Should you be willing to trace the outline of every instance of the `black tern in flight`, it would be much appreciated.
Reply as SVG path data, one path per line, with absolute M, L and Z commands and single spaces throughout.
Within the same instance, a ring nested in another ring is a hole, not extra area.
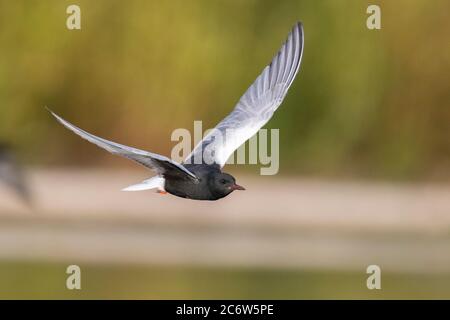
M 161 155 L 122 145 L 93 135 L 73 125 L 50 111 L 55 118 L 67 128 L 88 141 L 112 153 L 117 154 L 135 161 L 155 171 L 157 175 L 140 183 L 123 189 L 127 191 L 136 191 L 157 188 L 160 193 L 169 193 L 179 197 L 198 200 L 215 200 L 225 197 L 235 190 L 246 190 L 235 182 L 235 177 L 221 171 L 230 155 L 242 144 L 260 130 L 270 119 L 283 100 L 299 69 L 303 51 L 304 36 L 302 24 L 298 22 L 293 28 L 287 39 L 273 59 L 240 99 L 232 112 L 225 118 L 201 141 L 181 164 Z M 218 139 L 219 136 L 226 139 Z

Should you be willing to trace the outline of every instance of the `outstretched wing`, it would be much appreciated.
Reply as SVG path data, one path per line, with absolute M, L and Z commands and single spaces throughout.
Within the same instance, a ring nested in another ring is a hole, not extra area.
M 240 99 L 232 112 L 224 119 L 197 145 L 189 156 L 185 159 L 184 163 L 204 163 L 211 164 L 215 163 L 223 167 L 231 154 L 243 143 L 257 133 L 260 128 L 267 123 L 283 100 L 299 69 L 302 56 L 304 36 L 302 24 L 298 22 L 293 28 L 285 42 L 270 64 L 266 66 L 261 74 Z
M 197 180 L 196 176 L 182 165 L 177 163 L 166 157 L 161 155 L 123 145 L 95 136 L 73 125 L 49 110 L 52 115 L 62 124 L 67 128 L 76 134 L 94 144 L 114 154 L 118 154 L 119 155 L 135 161 L 138 163 L 156 171 L 156 173 L 164 177 L 168 177 Z

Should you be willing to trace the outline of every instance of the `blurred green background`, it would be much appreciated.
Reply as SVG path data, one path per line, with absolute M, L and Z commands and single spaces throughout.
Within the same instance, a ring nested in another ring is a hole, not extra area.
M 43 108 L 47 106 L 81 127 L 114 140 L 169 155 L 175 143 L 170 141 L 170 133 L 178 127 L 192 129 L 194 120 L 203 120 L 205 129 L 213 126 L 228 113 L 278 49 L 295 21 L 302 20 L 305 30 L 305 49 L 301 70 L 281 108 L 268 124 L 268 128 L 280 128 L 281 175 L 293 173 L 332 176 L 356 176 L 393 179 L 448 179 L 450 162 L 449 105 L 450 44 L 448 40 L 450 4 L 447 0 L 348 1 L 164 1 L 0 1 L 0 41 L 1 45 L 0 74 L 0 139 L 17 145 L 25 161 L 31 164 L 101 164 L 112 159 L 105 153 L 90 152 L 92 147 L 74 135 L 64 133 Z M 366 9 L 369 4 L 379 4 L 382 9 L 382 29 L 373 31 L 366 28 Z M 81 31 L 66 30 L 66 6 L 75 3 L 81 7 Z M 246 166 L 246 170 L 257 173 L 257 166 Z

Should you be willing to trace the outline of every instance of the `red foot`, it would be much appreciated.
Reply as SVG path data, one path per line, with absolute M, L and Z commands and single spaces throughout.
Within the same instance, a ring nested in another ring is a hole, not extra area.
M 164 195 L 168 193 L 165 191 L 159 190 L 156 192 L 162 195 Z

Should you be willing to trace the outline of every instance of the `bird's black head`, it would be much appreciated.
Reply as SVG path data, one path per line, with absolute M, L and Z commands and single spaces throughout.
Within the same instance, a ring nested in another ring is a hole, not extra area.
M 245 190 L 245 188 L 236 184 L 235 178 L 229 174 L 220 172 L 216 173 L 214 173 L 212 178 L 211 185 L 212 190 L 214 193 L 223 197 L 229 194 L 235 190 Z

